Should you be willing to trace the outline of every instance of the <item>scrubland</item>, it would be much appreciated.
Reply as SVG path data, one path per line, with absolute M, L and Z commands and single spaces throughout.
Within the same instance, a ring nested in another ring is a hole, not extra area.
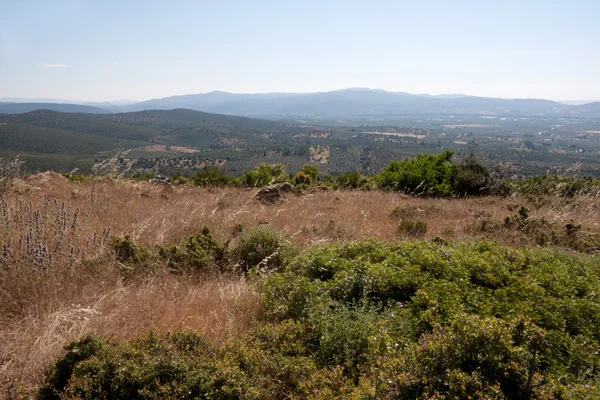
M 0 264 L 0 398 L 32 397 L 40 387 L 49 399 L 53 390 L 65 389 L 64 398 L 153 398 L 157 397 L 192 398 L 184 391 L 195 387 L 200 398 L 465 398 L 583 398 L 598 393 L 595 384 L 600 365 L 597 292 L 600 288 L 600 198 L 593 196 L 514 195 L 509 197 L 421 198 L 385 191 L 338 191 L 315 188 L 301 195 L 289 194 L 278 204 L 264 204 L 253 198 L 256 189 L 180 186 L 169 189 L 131 180 L 103 179 L 74 183 L 55 173 L 43 173 L 19 180 L 2 199 L 0 233 L 3 260 Z M 75 378 L 60 388 L 55 360 L 86 348 L 94 358 L 84 374 L 68 368 Z M 244 234 L 260 227 L 278 232 L 289 251 L 264 252 L 265 243 L 249 241 L 257 254 L 241 253 Z M 124 389 L 105 375 L 118 359 L 138 382 Z M 175 374 L 169 379 L 143 368 L 150 359 L 197 380 L 189 382 Z M 275 254 L 286 253 L 277 263 L 268 264 Z M 199 254 L 195 243 L 210 243 Z M 88 336 L 65 351 L 63 346 Z M 266 263 L 247 261 L 257 255 Z

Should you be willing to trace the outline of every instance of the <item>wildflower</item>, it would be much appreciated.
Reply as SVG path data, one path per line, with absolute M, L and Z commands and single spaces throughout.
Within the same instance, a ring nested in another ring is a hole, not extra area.
M 262 245 L 260 244 L 256 247 L 256 251 L 259 252 L 263 251 L 262 250 Z
M 592 387 L 588 384 L 586 384 L 585 383 L 584 388 L 589 389 Z
M 400 307 L 403 307 L 403 303 L 401 301 L 397 301 L 397 305 Z

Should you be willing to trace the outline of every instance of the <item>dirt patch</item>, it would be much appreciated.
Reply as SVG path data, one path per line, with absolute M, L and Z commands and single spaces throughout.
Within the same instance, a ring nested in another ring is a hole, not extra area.
M 63 186 L 68 185 L 68 179 L 62 175 L 52 171 L 47 171 L 47 172 L 35 174 L 24 178 L 25 183 L 29 185 L 37 187 L 52 186 Z
M 367 132 L 363 132 L 363 133 L 370 134 L 384 135 L 388 136 L 407 137 L 421 139 L 425 138 L 427 136 L 425 135 L 420 135 L 412 133 L 408 133 L 388 132 L 380 132 L 371 131 Z
M 310 158 L 311 162 L 322 164 L 326 164 L 328 163 L 328 159 L 330 152 L 328 147 L 324 146 L 311 146 L 309 150 L 310 154 Z
M 180 153 L 187 153 L 187 154 L 199 152 L 199 150 L 187 147 L 182 146 L 168 145 L 162 145 L 156 144 L 152 145 L 146 146 L 139 148 L 139 150 L 149 152 L 157 152 Z
M 454 125 L 442 125 L 446 128 L 472 128 L 491 127 L 496 125 L 477 124 L 458 124 Z

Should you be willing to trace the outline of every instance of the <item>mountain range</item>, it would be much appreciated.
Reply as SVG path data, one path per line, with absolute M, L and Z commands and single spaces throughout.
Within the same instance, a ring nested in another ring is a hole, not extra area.
M 180 108 L 213 113 L 243 116 L 279 117 L 286 116 L 375 116 L 398 115 L 482 115 L 515 116 L 580 117 L 600 118 L 600 102 L 592 102 L 584 104 L 568 104 L 544 99 L 507 99 L 470 96 L 458 94 L 442 95 L 412 94 L 401 92 L 392 92 L 376 89 L 353 88 L 335 91 L 311 93 L 287 93 L 239 94 L 217 91 L 201 94 L 182 95 L 131 103 L 127 101 L 116 102 L 79 104 L 49 103 L 26 103 L 20 102 L 0 103 L 0 113 L 19 113 L 42 109 L 65 112 L 94 113 L 98 114 L 150 110 L 167 110 Z

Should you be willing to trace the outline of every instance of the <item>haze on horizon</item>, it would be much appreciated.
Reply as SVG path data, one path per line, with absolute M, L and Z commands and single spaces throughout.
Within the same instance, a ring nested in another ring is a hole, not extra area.
M 431 94 L 463 93 L 469 95 L 509 98 L 541 98 L 561 101 L 570 100 L 600 99 L 600 76 L 597 72 L 600 61 L 600 27 L 595 19 L 600 13 L 600 3 L 594 0 L 574 0 L 569 2 L 525 1 L 508 0 L 498 4 L 470 0 L 414 2 L 393 0 L 365 1 L 311 0 L 290 4 L 280 1 L 165 1 L 26 0 L 17 2 L 3 1 L 0 16 L 0 98 L 53 98 L 86 101 L 141 100 L 217 90 L 238 93 L 292 92 L 304 93 L 358 87 Z

